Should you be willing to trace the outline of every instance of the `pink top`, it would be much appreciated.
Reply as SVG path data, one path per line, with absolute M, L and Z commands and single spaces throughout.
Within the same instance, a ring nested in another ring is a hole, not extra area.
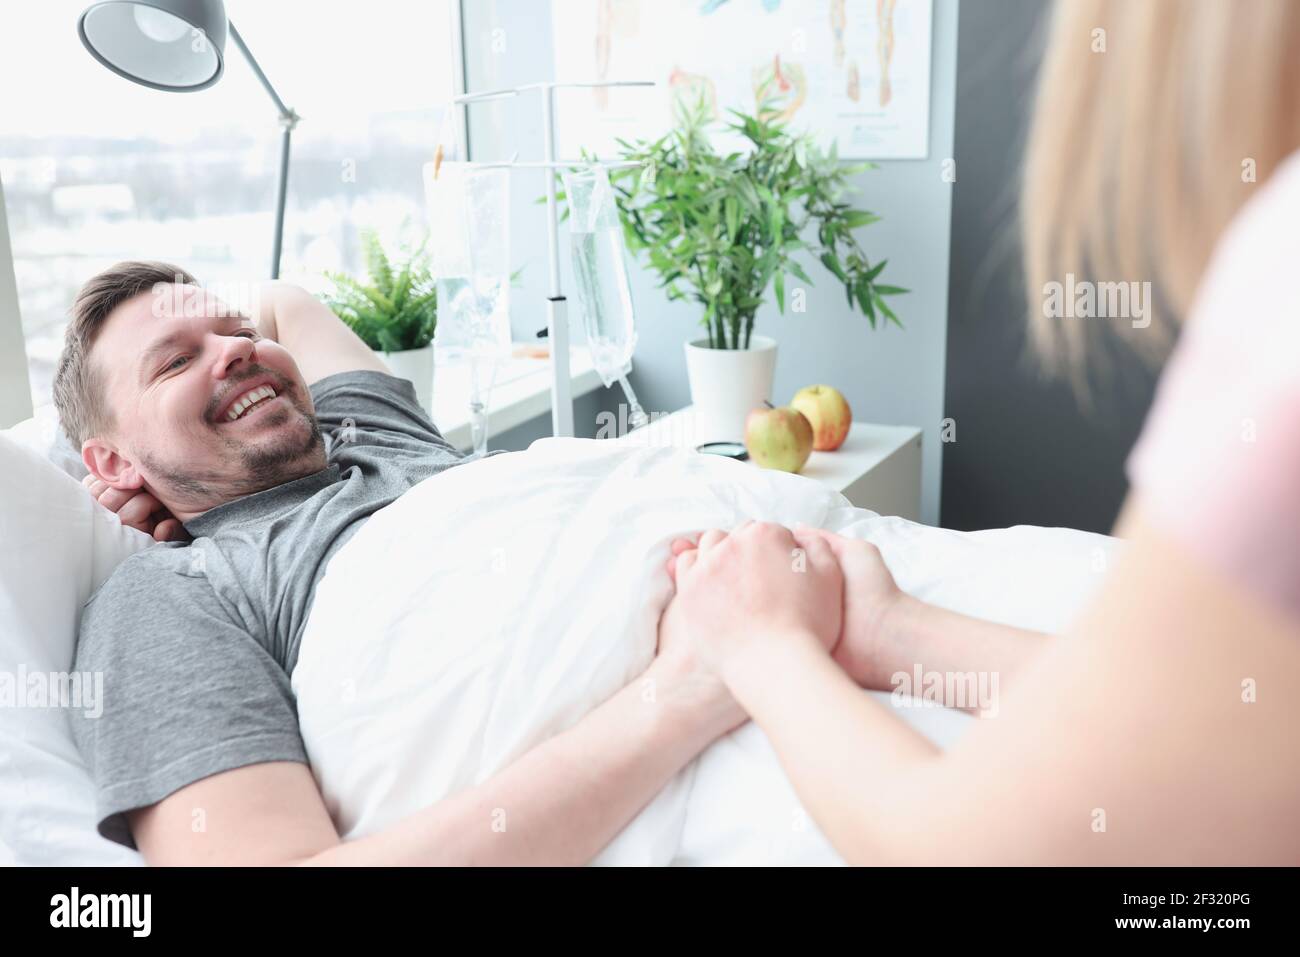
M 1153 408 L 1127 464 L 1128 475 L 1144 513 L 1217 570 L 1296 616 L 1300 616 L 1300 156 L 1289 158 L 1242 209 L 1216 247 L 1175 351 L 1161 379 Z

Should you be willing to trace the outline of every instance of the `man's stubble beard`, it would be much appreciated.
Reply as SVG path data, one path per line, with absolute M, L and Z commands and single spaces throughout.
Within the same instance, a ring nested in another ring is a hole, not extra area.
M 299 403 L 297 396 L 286 390 L 280 394 L 289 401 L 289 407 L 265 413 L 268 427 L 281 426 L 296 417 L 308 426 L 305 441 L 298 430 L 279 435 L 265 443 L 244 442 L 224 437 L 223 457 L 232 463 L 230 468 L 217 472 L 205 472 L 168 464 L 147 453 L 141 453 L 141 461 L 165 497 L 187 507 L 204 510 L 311 474 L 327 466 L 323 438 L 317 418 Z

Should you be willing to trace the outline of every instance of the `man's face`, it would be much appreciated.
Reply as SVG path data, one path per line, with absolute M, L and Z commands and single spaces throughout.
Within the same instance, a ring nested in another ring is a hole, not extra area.
M 252 322 L 196 286 L 163 286 L 121 304 L 105 322 L 90 357 L 100 371 L 115 422 L 114 435 L 88 440 L 87 447 L 100 443 L 100 450 L 90 453 L 111 483 L 127 488 L 138 482 L 182 518 L 325 468 L 324 446 L 307 387 L 291 355 L 275 342 L 259 337 Z M 268 386 L 275 396 L 244 405 L 262 394 Z

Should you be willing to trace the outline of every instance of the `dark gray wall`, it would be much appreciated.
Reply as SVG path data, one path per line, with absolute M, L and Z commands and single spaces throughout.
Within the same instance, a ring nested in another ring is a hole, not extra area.
M 941 525 L 961 530 L 1029 524 L 1110 531 L 1126 490 L 1122 461 L 1135 440 L 1152 397 L 1153 375 L 1127 353 L 1113 355 L 1114 380 L 1094 389 L 1094 410 L 1085 415 L 1065 384 L 1043 380 L 1027 353 L 1026 310 L 1016 228 L 1016 202 L 1028 117 L 1050 4 L 1037 0 L 980 0 L 960 4 L 955 139 L 957 178 L 953 199 L 944 414 L 953 420 L 955 441 L 943 445 Z

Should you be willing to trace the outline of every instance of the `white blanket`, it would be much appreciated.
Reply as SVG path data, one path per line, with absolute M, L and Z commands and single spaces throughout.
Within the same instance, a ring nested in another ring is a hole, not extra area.
M 937 604 L 991 619 L 1048 630 L 1062 628 L 1100 579 L 1114 541 L 1103 536 L 1065 530 L 1023 527 L 970 534 L 941 530 L 861 510 L 814 481 L 693 452 L 575 439 L 543 439 L 522 451 L 459 466 L 422 483 L 374 516 L 335 556 L 318 587 L 293 678 L 303 739 L 330 812 L 345 839 L 371 833 L 492 775 L 542 741 L 572 725 L 643 671 L 654 656 L 657 620 L 673 589 L 663 565 L 673 536 L 713 527 L 730 528 L 746 518 L 817 525 L 876 542 L 902 588 Z M 839 861 L 800 806 L 762 732 L 750 723 L 714 745 L 672 782 L 600 855 L 601 864 L 833 863 Z M 956 711 L 917 708 L 899 711 L 941 745 L 951 741 L 971 719 Z M 482 826 L 509 826 L 508 807 Z

